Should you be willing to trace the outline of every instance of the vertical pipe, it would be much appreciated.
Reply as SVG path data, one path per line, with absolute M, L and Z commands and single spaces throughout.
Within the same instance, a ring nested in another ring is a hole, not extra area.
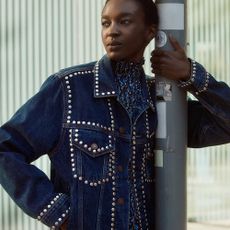
M 159 121 L 156 136 L 156 150 L 155 154 L 156 158 L 155 165 L 155 203 L 156 210 L 155 213 L 155 230 L 170 230 L 174 229 L 179 230 L 186 230 L 186 224 L 186 156 L 187 134 L 186 122 L 187 116 L 187 112 L 186 93 L 181 90 L 177 87 L 177 83 L 166 79 L 158 75 L 156 78 L 157 101 L 158 117 Z M 156 41 L 156 46 L 161 49 L 172 50 L 168 37 L 171 33 L 180 43 L 185 48 L 185 4 L 186 0 L 157 0 L 156 2 L 159 10 L 160 18 L 160 25 L 158 35 Z

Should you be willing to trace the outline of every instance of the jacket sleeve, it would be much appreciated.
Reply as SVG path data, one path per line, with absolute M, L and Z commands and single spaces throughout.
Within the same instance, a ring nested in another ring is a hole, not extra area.
M 53 184 L 45 174 L 35 166 L 29 164 L 44 154 L 49 153 L 56 147 L 61 136 L 62 129 L 63 105 L 63 89 L 60 79 L 56 76 L 50 76 L 45 82 L 38 93 L 34 96 L 24 105 L 19 109 L 11 119 L 0 128 L 0 183 L 11 197 L 23 211 L 32 217 L 40 220 L 45 224 L 54 229 L 60 225 L 68 217 L 69 207 L 69 198 L 67 195 L 55 192 Z
M 179 86 L 185 89 L 194 95 L 198 100 L 188 100 L 188 147 L 202 147 L 223 144 L 230 142 L 230 89 L 228 85 L 223 82 L 217 82 L 211 74 L 206 71 L 204 67 L 195 61 L 191 61 L 192 65 L 192 72 L 190 80 L 186 82 L 182 82 Z

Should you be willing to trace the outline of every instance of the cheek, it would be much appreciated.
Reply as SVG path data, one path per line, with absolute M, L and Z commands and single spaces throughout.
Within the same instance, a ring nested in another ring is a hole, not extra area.
M 129 45 L 136 45 L 134 44 L 138 42 L 139 43 L 144 41 L 145 40 L 144 35 L 145 37 L 145 31 L 144 31 L 140 29 L 135 28 L 131 30 L 127 33 L 128 32 L 124 32 L 125 35 L 128 42 L 129 41 L 133 43 Z
M 144 31 L 142 31 L 138 33 L 135 38 L 136 38 L 135 41 L 135 43 L 139 45 L 140 46 L 145 47 L 146 46 L 148 42 L 148 37 L 147 39 L 146 32 Z
M 134 33 L 136 34 L 133 34 L 127 38 L 127 46 L 129 46 L 130 50 L 132 46 L 133 48 L 131 49 L 139 49 L 145 46 L 146 45 L 146 41 L 144 37 L 143 38 L 143 34 L 139 33 Z
M 105 39 L 106 35 L 105 37 L 105 31 L 103 29 L 101 32 L 101 38 L 104 45 L 105 45 Z

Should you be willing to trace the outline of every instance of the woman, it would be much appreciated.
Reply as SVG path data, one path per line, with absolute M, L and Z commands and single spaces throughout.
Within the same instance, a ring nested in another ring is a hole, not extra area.
M 153 222 L 154 213 L 153 192 L 153 163 L 154 135 L 157 124 L 154 81 L 146 78 L 142 66 L 144 62 L 143 55 L 145 49 L 149 42 L 155 37 L 158 24 L 158 15 L 156 7 L 152 0 L 107 0 L 102 11 L 102 39 L 107 53 L 100 61 L 64 69 L 47 79 L 38 93 L 16 112 L 12 119 L 2 126 L 0 130 L 0 183 L 14 200 L 26 213 L 42 222 L 53 229 L 93 229 L 154 229 Z M 191 66 L 184 52 L 175 40 L 170 39 L 176 51 L 170 53 L 155 51 L 152 59 L 153 71 L 182 82 L 180 86 L 197 93 L 202 105 L 196 101 L 189 108 L 189 117 L 191 125 L 189 129 L 189 142 L 191 146 L 197 146 L 224 143 L 229 140 L 229 113 L 224 113 L 224 102 L 229 108 L 229 89 L 224 83 L 218 83 L 205 71 L 203 67 L 193 62 Z M 48 154 L 51 161 L 52 175 L 51 180 L 42 172 L 30 163 L 44 154 Z M 190 67 L 194 73 L 190 77 Z M 205 126 L 206 137 L 202 131 Z M 213 101 L 218 102 L 214 106 Z

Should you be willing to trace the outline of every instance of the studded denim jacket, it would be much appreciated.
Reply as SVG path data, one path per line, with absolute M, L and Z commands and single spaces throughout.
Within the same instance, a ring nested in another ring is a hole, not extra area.
M 146 101 L 143 109 L 132 125 L 127 113 L 117 100 L 113 74 L 109 59 L 105 55 L 100 61 L 65 69 L 47 79 L 38 93 L 19 109 L 11 119 L 0 128 L 0 183 L 18 205 L 29 215 L 41 221 L 53 229 L 58 229 L 63 222 L 68 218 L 68 230 L 129 229 L 130 187 L 133 186 L 135 203 L 137 207 L 136 212 L 137 223 L 141 229 L 152 229 L 153 215 L 153 166 L 154 136 L 157 125 L 157 118 L 155 104 L 155 90 L 154 81 L 150 79 L 143 83 L 143 91 Z M 226 84 L 217 82 L 202 66 L 197 63 L 193 62 L 193 71 L 191 79 L 187 82 L 183 82 L 179 86 L 193 93 L 200 101 L 189 101 L 188 110 L 189 121 L 188 126 L 188 146 L 193 147 L 199 147 L 229 142 L 230 110 L 230 90 Z M 48 154 L 51 162 L 51 176 L 50 180 L 41 170 L 29 164 L 44 154 Z

